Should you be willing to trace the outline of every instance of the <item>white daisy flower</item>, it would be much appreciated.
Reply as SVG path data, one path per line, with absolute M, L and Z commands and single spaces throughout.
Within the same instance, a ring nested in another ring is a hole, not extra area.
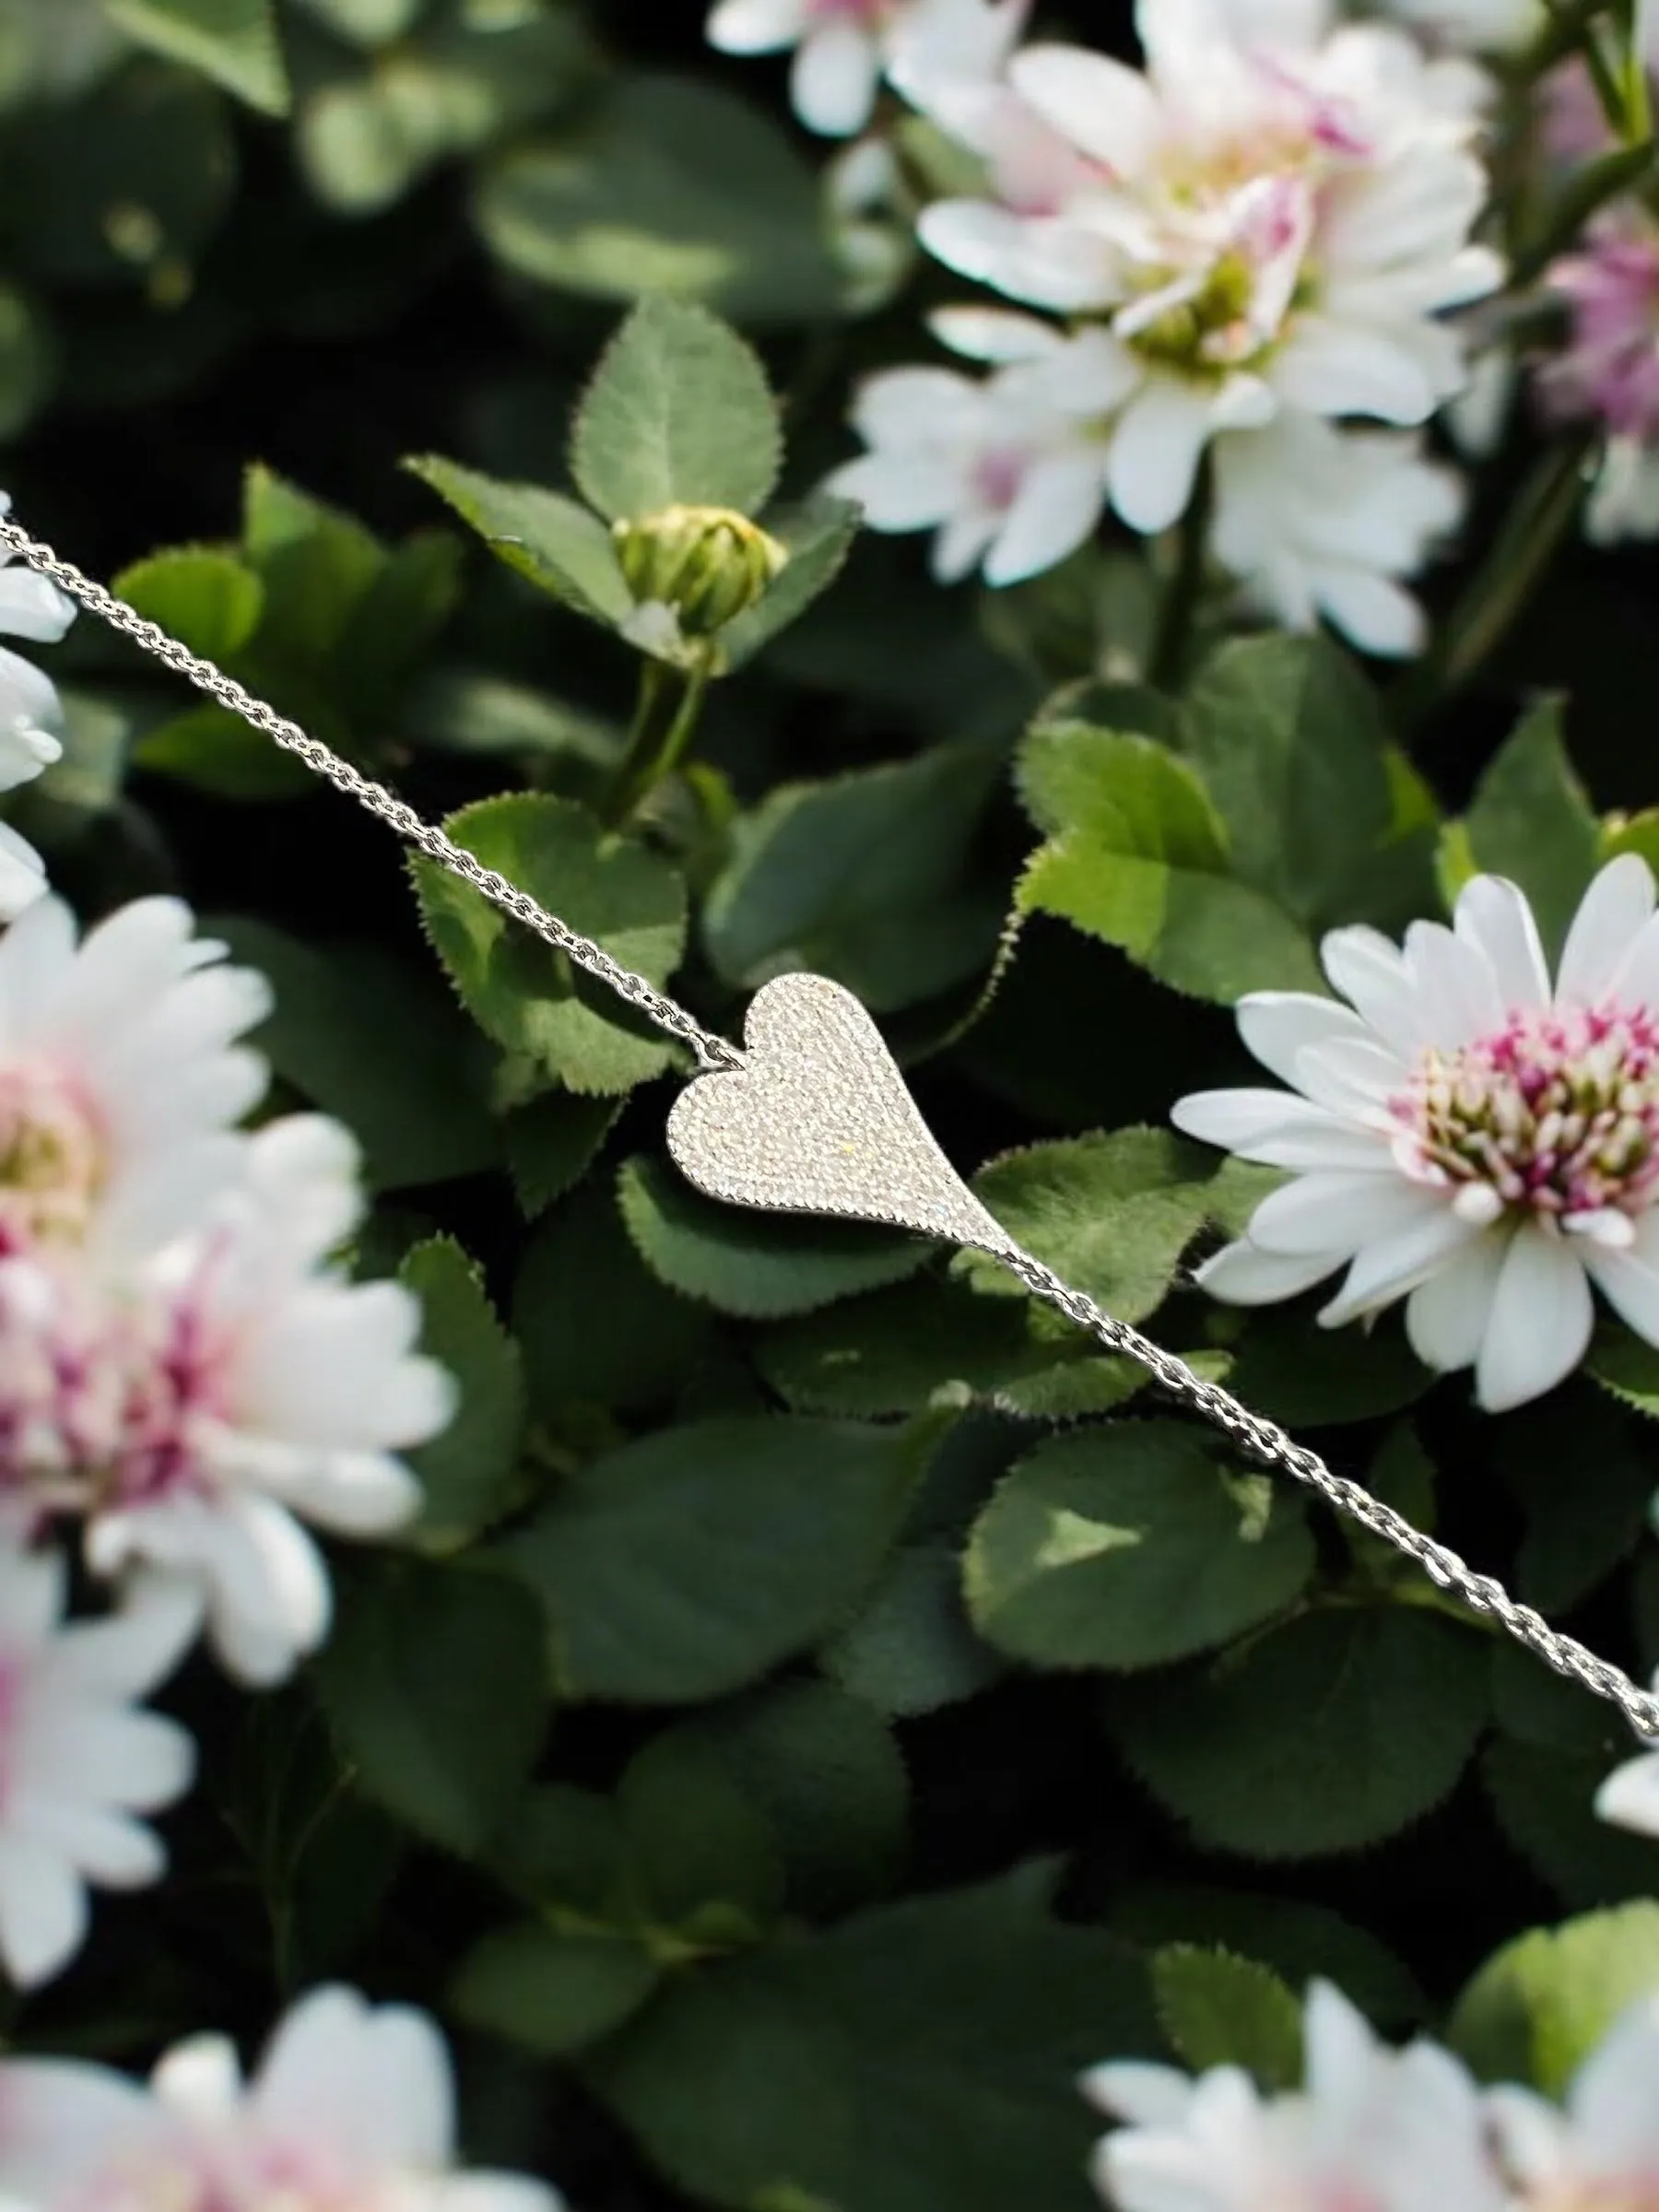
M 1530 908 L 1519 888 L 1497 877 L 1476 877 L 1458 898 L 1453 926 L 1416 922 L 1400 949 L 1369 927 L 1335 930 L 1323 943 L 1324 971 L 1339 997 L 1262 992 L 1239 1002 L 1238 1027 L 1250 1051 L 1290 1089 L 1222 1089 L 1181 1100 L 1171 1118 L 1185 1133 L 1293 1173 L 1256 1208 L 1244 1237 L 1205 1263 L 1196 1278 L 1219 1298 L 1252 1305 L 1291 1298 L 1346 1267 L 1344 1285 L 1319 1316 L 1326 1327 L 1369 1318 L 1405 1298 L 1407 1335 L 1421 1359 L 1441 1371 L 1474 1367 L 1477 1401 L 1489 1411 L 1512 1407 L 1549 1391 L 1582 1360 L 1593 1329 L 1593 1284 L 1638 1335 L 1659 1345 L 1659 930 L 1653 875 L 1641 858 L 1627 853 L 1606 865 L 1583 898 L 1552 985 Z
M 1659 1840 L 1659 1746 L 1616 1768 L 1601 1784 L 1594 1803 L 1597 1816 L 1610 1824 Z M 1659 1675 L 1655 1676 L 1653 1688 L 1659 1694 Z
M 827 136 L 853 136 L 869 124 L 883 75 L 892 65 L 905 65 L 927 81 L 995 74 L 1023 25 L 1030 0 L 719 0 L 708 20 L 707 37 L 718 50 L 740 56 L 794 50 L 792 92 L 795 112 L 808 127 Z
M 327 1568 L 304 1523 L 356 1538 L 387 1535 L 418 1511 L 420 1488 L 396 1453 L 427 1441 L 449 1423 L 455 1400 L 448 1373 L 414 1351 L 421 1324 L 418 1300 L 395 1283 L 352 1284 L 322 1265 L 359 1214 L 357 1150 L 345 1129 L 318 1116 L 274 1122 L 247 1141 L 247 1184 L 222 1200 L 210 1224 L 161 1253 L 127 1290 L 107 1370 L 124 1378 L 116 1434 L 84 1468 L 87 1561 L 106 1577 L 157 1564 L 193 1579 L 205 1592 L 208 1637 L 228 1670 L 249 1684 L 275 1683 L 325 1640 L 332 1610 Z
M 164 1868 L 164 1853 L 154 1834 L 136 1818 L 170 1805 L 187 1789 L 194 1771 L 194 1747 L 182 1727 L 134 1705 L 171 1673 L 197 1630 L 200 1606 L 192 1592 L 158 1577 L 136 1583 L 119 1611 L 101 1618 L 65 1622 L 65 1562 L 56 1555 L 0 1542 L 0 1964 L 15 1984 L 32 1987 L 60 1971 L 81 1946 L 88 1924 L 88 1885 L 128 1889 L 155 1882 Z
M 55 688 L 45 675 L 11 649 L 0 646 L 0 793 L 33 778 L 61 757 L 62 708 Z M 65 634 L 74 617 L 75 604 L 30 569 L 14 564 L 11 554 L 0 551 L 0 633 L 36 642 L 55 642 Z M 45 865 L 32 847 L 6 824 L 0 824 L 0 921 L 9 921 L 38 899 L 46 888 Z M 9 512 L 10 500 L 0 492 L 0 516 Z
M 1103 315 L 1129 394 L 1111 440 L 1112 503 L 1136 531 L 1160 532 L 1185 511 L 1204 444 L 1218 431 L 1261 426 L 1280 408 L 1416 425 L 1461 388 L 1466 374 L 1459 338 L 1438 316 L 1492 289 L 1502 273 L 1497 257 L 1469 239 L 1488 194 L 1485 170 L 1466 144 L 1476 126 L 1472 70 L 1430 63 L 1407 34 L 1379 24 L 1335 26 L 1320 0 L 1141 0 L 1146 74 L 1082 48 L 1032 45 L 1013 57 L 1008 80 L 1026 109 L 1091 171 L 1064 203 L 1027 209 L 986 202 L 942 201 L 922 218 L 923 241 L 948 265 L 1034 306 Z
M 903 368 L 872 376 L 858 393 L 852 419 L 871 450 L 830 477 L 827 488 L 863 506 L 867 525 L 882 532 L 936 531 L 933 568 L 939 582 L 957 582 L 979 567 L 994 586 L 1013 583 L 1056 565 L 1092 534 L 1105 507 L 1109 416 L 1126 388 L 1114 347 L 1102 331 L 1084 332 L 1070 339 L 1034 318 L 963 310 L 935 317 L 935 329 L 959 352 L 1002 364 L 984 381 L 943 368 Z
M 1104 2065 L 1084 2077 L 1084 2090 L 1119 2126 L 1098 2147 L 1092 2171 L 1101 2198 L 1119 2212 L 1258 2212 L 1264 2207 L 1363 2206 L 1366 2212 L 1504 2212 L 1505 2198 L 1484 2150 L 1479 2095 L 1468 2073 L 1450 2053 L 1425 2040 L 1399 2052 L 1380 2044 L 1365 2021 L 1335 1987 L 1315 1983 L 1305 2012 L 1306 2077 L 1300 2092 L 1266 2097 L 1241 2069 L 1219 2066 L 1194 2079 L 1167 2067 L 1135 2062 Z
M 200 2035 L 173 2048 L 145 2086 L 99 2065 L 67 2060 L 0 2060 L 0 2190 L 58 2212 L 229 2212 L 231 2207 L 307 2212 L 560 2212 L 562 2200 L 551 2186 L 523 2175 L 457 2169 L 453 2075 L 443 2041 L 427 2015 L 402 2006 L 373 2007 L 349 1989 L 327 1986 L 301 1998 L 284 2017 L 252 2081 L 243 2081 L 233 2045 L 218 2035 Z
M 1217 559 L 1242 582 L 1250 604 L 1276 623 L 1293 631 L 1310 630 L 1325 618 L 1364 652 L 1403 656 L 1421 651 L 1425 637 L 1424 615 L 1401 581 L 1415 575 L 1460 518 L 1463 487 L 1453 471 L 1425 459 L 1419 437 L 1408 432 L 1342 430 L 1315 417 L 1286 413 L 1261 430 L 1222 436 L 1214 448 L 1214 508 L 1209 546 Z
M 1487 2104 L 1504 2162 L 1516 2186 L 1515 2204 L 1545 2212 L 1645 2212 L 1654 2203 L 1659 2158 L 1659 1999 L 1651 1995 L 1637 2002 L 1623 2015 L 1570 2084 L 1563 2110 L 1526 2088 L 1506 2086 L 1488 2092 Z
M 41 900 L 0 935 L 0 1257 L 41 1248 L 76 1249 L 97 1264 L 124 1263 L 144 1255 L 199 1218 L 204 1206 L 241 1171 L 241 1141 L 229 1131 L 265 1087 L 264 1063 L 233 1041 L 267 1013 L 271 994 L 256 974 L 222 966 L 223 946 L 194 936 L 191 912 L 176 900 L 155 898 L 133 902 L 93 928 L 79 944 L 69 910 L 55 900 Z

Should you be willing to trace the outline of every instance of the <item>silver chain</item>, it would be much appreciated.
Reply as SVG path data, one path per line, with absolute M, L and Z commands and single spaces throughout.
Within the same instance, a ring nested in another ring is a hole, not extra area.
M 1006 1262 L 1021 1283 L 1111 1350 L 1147 1368 L 1164 1391 L 1228 1435 L 1246 1455 L 1314 1490 L 1339 1512 L 1395 1548 L 1476 1614 L 1488 1617 L 1559 1674 L 1618 1707 L 1638 1737 L 1659 1742 L 1659 1699 L 1641 1691 L 1625 1674 L 1549 1624 L 1535 1610 L 1515 1601 L 1497 1580 L 1481 1574 L 1355 1482 L 1337 1475 L 1317 1455 L 1128 1324 L 1117 1321 L 1034 1258 L 1023 1253 Z M 686 1009 L 583 936 L 323 744 L 12 523 L 0 517 L 0 543 L 76 601 L 366 807 L 408 841 L 690 1048 L 704 1072 L 742 1066 L 743 1055 L 728 1041 L 703 1029 Z
M 9 520 L 0 520 L 0 543 L 75 600 L 182 677 L 229 712 L 237 714 L 390 826 L 399 835 L 644 1014 L 653 1023 L 690 1047 L 703 1071 L 741 1066 L 742 1055 L 728 1041 L 703 1029 L 685 1008 L 541 906 L 535 900 L 453 841 L 445 832 L 235 681 L 206 658 L 199 656 Z

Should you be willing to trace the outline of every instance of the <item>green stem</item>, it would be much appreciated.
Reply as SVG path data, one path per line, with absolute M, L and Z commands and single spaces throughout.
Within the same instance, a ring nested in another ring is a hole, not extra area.
M 1147 680 L 1156 689 L 1177 691 L 1184 672 L 1206 574 L 1213 500 L 1213 479 L 1207 453 L 1201 462 L 1191 501 L 1181 524 L 1176 565 L 1162 602 L 1157 633 L 1147 668 Z
M 663 662 L 648 660 L 642 664 L 638 705 L 626 749 L 602 812 L 608 827 L 618 828 L 629 821 L 650 793 L 679 766 L 699 724 L 711 677 L 710 662 L 702 657 L 687 671 L 677 671 Z
M 1582 502 L 1586 464 L 1594 448 L 1594 434 L 1583 433 L 1548 451 L 1522 487 L 1498 531 L 1490 552 L 1445 623 L 1435 649 L 1403 687 L 1399 703 L 1399 725 L 1409 733 L 1438 705 L 1466 685 L 1509 632 L 1547 570 Z

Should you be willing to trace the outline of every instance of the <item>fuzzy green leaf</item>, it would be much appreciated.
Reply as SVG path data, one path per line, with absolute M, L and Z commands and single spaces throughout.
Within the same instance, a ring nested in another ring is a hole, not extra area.
M 257 629 L 264 611 L 265 590 L 259 575 L 232 554 L 209 547 L 185 547 L 157 552 L 117 574 L 111 588 L 145 618 L 159 624 L 194 652 L 216 661 L 226 661 L 246 644 Z
M 1598 822 L 1568 757 L 1563 737 L 1561 701 L 1545 698 L 1531 710 L 1486 771 L 1461 826 L 1462 849 L 1467 853 L 1467 872 L 1488 871 L 1517 881 L 1532 903 L 1547 952 L 1553 956 L 1560 947 L 1576 907 L 1601 859 Z M 1454 895 L 1464 872 L 1454 866 L 1446 889 Z
M 1194 771 L 1152 739 L 1064 723 L 1036 730 L 1021 752 L 1021 788 L 1029 810 L 1052 837 L 1029 864 L 1016 897 L 1019 912 L 1048 912 L 1116 947 L 1173 989 L 1224 1003 L 1261 987 L 1318 988 L 1320 977 L 1306 931 L 1280 904 L 1230 874 L 1222 825 Z
M 841 1298 L 903 1278 L 925 1265 L 933 1248 L 921 1240 L 865 1226 L 770 1217 L 718 1204 L 697 1194 L 665 1162 L 640 1157 L 625 1164 L 619 1180 L 619 1201 L 629 1235 L 649 1266 L 670 1288 L 735 1316 L 770 1320 L 813 1311 Z
M 464 1002 L 488 1033 L 571 1089 L 584 1095 L 618 1095 L 660 1072 L 669 1058 L 668 1046 L 610 990 L 588 979 L 465 884 L 427 860 L 410 864 L 427 930 Z M 452 817 L 445 827 L 455 841 L 604 947 L 626 966 L 661 985 L 677 966 L 685 946 L 687 916 L 685 887 L 672 865 L 645 847 L 606 831 L 576 804 L 541 794 L 485 800 Z
M 569 1476 L 534 1523 L 506 1547 L 506 1558 L 547 1606 L 559 1678 L 574 1694 L 644 1703 L 690 1703 L 738 1689 L 818 1640 L 868 1587 L 892 1543 L 921 1464 L 915 1435 L 800 1418 L 716 1420 L 669 1430 L 634 1443 Z
M 1467 1765 L 1488 1711 L 1483 1644 L 1473 1633 L 1418 1609 L 1349 1606 L 1314 1610 L 1215 1658 L 1166 1678 L 1125 1685 L 1112 1693 L 1110 1724 L 1128 1761 L 1159 1797 L 1206 1845 L 1264 1860 L 1294 1860 L 1359 1850 L 1399 1831 L 1445 1799 Z
M 1571 1922 L 1558 1930 L 1536 1930 L 1505 1947 L 1480 1971 L 1464 1994 L 1450 2023 L 1451 2042 L 1484 2078 L 1526 2081 L 1558 2097 L 1625 2008 L 1637 1999 L 1659 1991 L 1659 1902 L 1641 1900 Z
M 343 1598 L 333 1638 L 317 1665 L 322 1695 L 340 1752 L 367 1793 L 418 1834 L 465 1857 L 478 1854 L 500 1828 L 526 1783 L 539 1751 L 549 1709 L 545 1624 L 530 1593 L 504 1574 L 406 1558 L 353 1579 Z
M 421 1349 L 453 1374 L 461 1391 L 456 1416 L 442 1434 L 408 1454 L 426 1496 L 421 1517 L 409 1533 L 413 1543 L 441 1551 L 462 1545 L 500 1516 L 514 1497 L 525 1418 L 525 1393 L 519 1348 L 496 1318 L 477 1267 L 453 1240 L 440 1236 L 415 1247 L 399 1268 L 399 1279 L 421 1300 L 423 1320 Z
M 468 2027 L 509 2040 L 543 2060 L 567 2058 L 604 2040 L 641 2009 L 658 1984 L 662 1971 L 644 1948 L 618 1934 L 559 1930 L 534 1921 L 492 1932 L 465 1959 L 450 1995 L 456 2014 Z
M 435 455 L 410 459 L 405 465 L 432 488 L 487 543 L 508 567 L 586 618 L 614 629 L 632 614 L 634 602 L 620 568 L 610 531 L 596 516 L 572 500 L 536 485 L 500 481 Z
M 724 667 L 732 672 L 745 665 L 784 629 L 794 624 L 839 579 L 861 526 L 861 510 L 853 503 L 821 492 L 767 520 L 767 529 L 788 552 L 788 563 L 757 604 L 721 631 L 720 647 Z
M 592 507 L 614 521 L 644 519 L 674 505 L 714 507 L 757 516 L 775 488 L 783 453 L 779 409 L 758 356 L 746 342 L 711 312 L 691 301 L 658 296 L 641 301 L 606 351 L 577 414 L 572 434 L 572 468 L 577 487 Z
M 1312 1570 L 1313 1550 L 1299 1505 L 1266 1488 L 1266 1478 L 1230 1476 L 1195 1431 L 1171 1420 L 1111 1424 L 1042 1443 L 1010 1472 L 974 1528 L 964 1571 L 971 1615 L 982 1635 L 1007 1654 L 1043 1666 L 1130 1670 L 1159 1665 L 1221 1643 L 1292 1606 Z
M 967 1700 L 1002 1676 L 1005 1670 L 1001 1657 L 976 1634 L 967 1615 L 961 1589 L 961 1569 L 954 1542 L 939 1540 L 909 1544 L 895 1554 L 859 1613 L 819 1654 L 826 1670 L 850 1692 L 878 1711 L 900 1718 L 916 1717 Z
M 1181 1944 L 1159 1951 L 1152 1963 L 1153 1994 L 1162 2027 L 1182 2064 L 1196 2075 L 1222 2065 L 1242 2066 L 1268 2089 L 1284 2090 L 1300 2086 L 1304 2067 L 1301 2009 L 1294 1994 L 1268 1967 L 1227 1951 Z

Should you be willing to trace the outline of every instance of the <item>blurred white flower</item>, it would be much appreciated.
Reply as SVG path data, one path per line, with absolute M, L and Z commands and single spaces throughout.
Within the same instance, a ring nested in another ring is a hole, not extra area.
M 956 582 L 979 567 L 995 586 L 1015 582 L 1055 565 L 1091 535 L 1105 507 L 1109 417 L 1126 388 L 1118 354 L 1105 332 L 1086 330 L 1071 339 L 1035 319 L 996 312 L 959 311 L 935 317 L 935 329 L 959 352 L 1000 365 L 983 381 L 944 368 L 905 368 L 879 373 L 864 383 L 854 405 L 853 421 L 871 450 L 830 477 L 828 489 L 863 505 L 867 524 L 879 531 L 936 530 L 933 567 L 940 582 Z
M 1527 45 L 1547 20 L 1547 8 L 1538 0 L 1388 0 L 1385 12 L 1406 23 L 1441 48 L 1481 54 L 1508 55 Z
M 1104 2201 L 1121 2212 L 1263 2212 L 1268 2207 L 1359 2206 L 1372 2212 L 1504 2212 L 1505 2197 L 1484 2150 L 1479 2094 L 1465 2069 L 1450 2053 L 1425 2040 L 1399 2052 L 1382 2045 L 1354 2007 L 1330 1984 L 1314 1983 L 1305 2010 L 1306 2080 L 1300 2092 L 1265 2097 L 1241 2069 L 1218 2066 L 1195 2079 L 1163 2066 L 1135 2063 L 1104 2065 L 1084 2077 L 1084 2090 L 1119 2126 L 1098 2146 L 1092 2173 Z
M 136 1818 L 171 1804 L 188 1787 L 194 1768 L 192 1741 L 177 1724 L 133 1706 L 171 1672 L 199 1625 L 199 1604 L 188 1590 L 156 1577 L 137 1583 L 119 1610 L 102 1618 L 65 1622 L 65 1574 L 62 1558 L 0 1541 L 0 1964 L 17 1985 L 32 1986 L 58 1972 L 80 1947 L 88 1921 L 87 1886 L 135 1888 L 159 1878 L 165 1856 L 154 1833 Z
M 28 781 L 61 757 L 62 709 L 54 686 L 33 664 L 5 647 L 0 647 L 0 793 Z M 14 564 L 9 553 L 0 552 L 0 633 L 36 642 L 56 642 L 67 630 L 75 612 L 74 604 L 33 571 Z M 9 827 L 0 823 L 0 921 L 9 921 L 40 897 L 46 888 L 44 864 L 31 847 Z M 9 512 L 10 500 L 0 492 L 0 516 Z
M 884 71 L 901 66 L 928 82 L 995 75 L 1022 27 L 1030 0 L 719 0 L 708 20 L 707 36 L 716 49 L 743 55 L 794 50 L 792 95 L 796 112 L 810 128 L 829 136 L 855 136 L 870 121 Z
M 414 1296 L 396 1283 L 351 1284 L 323 1265 L 359 1218 L 357 1150 L 345 1129 L 319 1116 L 271 1123 L 249 1140 L 247 1182 L 221 1200 L 207 1226 L 160 1253 L 128 1288 L 100 1367 L 124 1378 L 114 1435 L 84 1468 L 87 1559 L 95 1573 L 113 1577 L 150 1564 L 179 1571 L 204 1590 L 208 1637 L 227 1669 L 249 1684 L 275 1683 L 326 1638 L 332 1606 L 326 1566 L 304 1522 L 354 1537 L 382 1536 L 406 1524 L 419 1508 L 419 1485 L 396 1454 L 434 1436 L 453 1416 L 453 1388 L 444 1370 L 415 1353 L 421 1312 Z
M 41 1248 L 77 1249 L 99 1265 L 140 1258 L 201 1218 L 202 1209 L 241 1171 L 242 1141 L 230 1129 L 265 1088 L 265 1065 L 234 1041 L 268 1012 L 270 993 L 259 976 L 222 965 L 223 945 L 194 936 L 191 912 L 176 900 L 155 898 L 125 905 L 78 941 L 73 916 L 57 900 L 41 900 L 0 935 L 0 1257 Z
M 1326 1327 L 1371 1317 L 1404 1297 L 1407 1334 L 1420 1359 L 1440 1371 L 1475 1367 L 1477 1401 L 1490 1411 L 1515 1406 L 1553 1389 L 1583 1358 L 1594 1322 L 1592 1283 L 1641 1337 L 1659 1345 L 1659 930 L 1653 875 L 1641 858 L 1626 854 L 1604 866 L 1578 907 L 1552 987 L 1529 905 L 1518 888 L 1496 877 L 1477 877 L 1458 898 L 1453 927 L 1418 921 L 1399 949 L 1371 927 L 1338 929 L 1324 940 L 1324 968 L 1339 999 L 1290 992 L 1248 994 L 1236 1009 L 1243 1042 L 1289 1088 L 1196 1093 L 1179 1101 L 1171 1118 L 1186 1133 L 1293 1174 L 1255 1209 L 1244 1237 L 1206 1262 L 1196 1278 L 1218 1297 L 1249 1305 L 1291 1298 L 1346 1266 L 1344 1286 L 1319 1316 Z
M 1501 2157 L 1516 2186 L 1515 2205 L 1545 2212 L 1645 2212 L 1654 2202 L 1659 2169 L 1659 1997 L 1638 2000 L 1619 2019 L 1571 2082 L 1563 2110 L 1525 2088 L 1504 2086 L 1488 2092 L 1487 2102 Z
M 1613 1825 L 1659 1840 L 1659 1744 L 1620 1766 L 1606 1778 L 1595 1795 L 1594 1809 L 1599 1818 Z M 1655 1676 L 1653 1688 L 1659 1694 L 1659 1675 Z M 1653 2077 L 1659 2080 L 1659 2067 Z
M 1566 304 L 1570 320 L 1568 343 L 1536 372 L 1535 386 L 1546 409 L 1555 419 L 1596 423 L 1607 435 L 1585 518 L 1586 534 L 1597 544 L 1659 535 L 1659 223 L 1633 200 L 1619 203 L 1595 218 L 1574 253 L 1557 261 L 1547 274 L 1547 288 Z
M 1111 442 L 1110 496 L 1124 519 L 1142 533 L 1163 530 L 1185 510 L 1204 443 L 1218 431 L 1261 426 L 1281 407 L 1416 425 L 1460 388 L 1466 374 L 1459 337 L 1440 315 L 1492 289 L 1502 271 L 1496 255 L 1469 241 L 1488 193 L 1485 170 L 1468 146 L 1477 122 L 1477 72 L 1428 60 L 1408 34 L 1379 24 L 1336 26 L 1317 0 L 1141 0 L 1146 74 L 1082 48 L 1034 45 L 1014 55 L 1007 75 L 1020 109 L 982 100 L 958 116 L 1014 195 L 1011 204 L 945 200 L 923 216 L 923 241 L 947 265 L 1033 306 L 1102 316 L 1127 389 Z M 1078 165 L 1068 191 L 1061 156 Z
M 1244 584 L 1248 599 L 1267 618 L 1293 631 L 1309 630 L 1325 618 L 1363 651 L 1401 656 L 1420 651 L 1426 629 L 1422 611 L 1400 581 L 1416 574 L 1460 517 L 1463 489 L 1453 471 L 1425 459 L 1416 433 L 1342 430 L 1317 418 L 1286 413 L 1262 430 L 1227 435 L 1215 443 L 1211 548 L 1217 559 Z
M 452 2067 L 442 2040 L 428 2016 L 402 2006 L 372 2007 L 353 1990 L 327 1986 L 299 2000 L 281 2021 L 254 2077 L 246 2083 L 228 2039 L 204 2034 L 174 2047 L 145 2086 L 103 2067 L 73 2060 L 0 2060 L 0 2190 L 54 2212 L 559 2212 L 562 2200 L 550 2185 L 514 2173 L 457 2171 Z

